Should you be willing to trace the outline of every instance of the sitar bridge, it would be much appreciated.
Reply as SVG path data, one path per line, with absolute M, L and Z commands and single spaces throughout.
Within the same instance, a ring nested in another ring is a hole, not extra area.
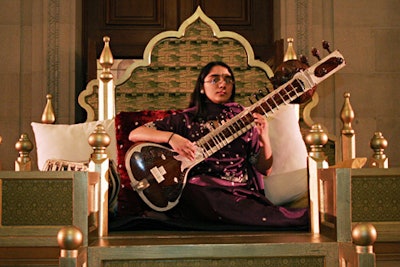
M 163 182 L 165 179 L 164 175 L 167 173 L 164 167 L 163 166 L 157 167 L 159 166 L 156 166 L 152 168 L 151 167 L 150 171 L 156 181 L 159 183 Z

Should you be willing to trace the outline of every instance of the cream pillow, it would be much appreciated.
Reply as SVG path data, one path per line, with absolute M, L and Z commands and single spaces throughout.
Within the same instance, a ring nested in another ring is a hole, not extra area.
M 102 124 L 104 127 L 106 132 L 110 135 L 111 141 L 106 150 L 110 159 L 116 161 L 117 157 L 117 153 L 115 131 L 114 119 L 109 119 L 109 120 L 89 122 L 69 125 L 63 124 L 45 124 L 32 122 L 31 124 L 34 134 L 36 144 L 38 167 L 39 170 L 43 170 L 46 160 L 51 159 L 55 159 L 78 162 L 83 162 L 88 161 L 93 151 L 92 147 L 88 143 L 88 137 L 94 130 L 97 124 Z
M 265 187 L 265 195 L 270 201 L 277 205 L 281 205 L 293 201 L 302 196 L 308 189 L 307 156 L 307 149 L 301 133 L 298 121 L 298 112 L 297 105 L 293 104 L 280 107 L 280 111 L 276 112 L 269 122 L 269 131 L 274 160 L 271 174 L 264 179 Z
M 308 172 L 306 168 L 303 168 L 289 172 L 268 176 L 265 180 L 265 195 L 273 204 L 278 205 L 282 205 L 290 203 L 298 200 L 302 198 L 308 191 Z

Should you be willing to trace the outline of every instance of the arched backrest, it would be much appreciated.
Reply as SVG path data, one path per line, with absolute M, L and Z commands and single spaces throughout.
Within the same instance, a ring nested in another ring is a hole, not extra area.
M 254 58 L 254 53 L 250 43 L 242 36 L 232 31 L 221 31 L 216 23 L 204 14 L 199 6 L 195 13 L 181 24 L 178 31 L 166 31 L 155 36 L 147 45 L 142 59 L 133 61 L 121 79 L 115 82 L 115 114 L 124 111 L 133 111 L 161 109 L 165 110 L 186 108 L 189 102 L 190 95 L 193 90 L 196 80 L 201 68 L 209 62 L 217 60 L 226 62 L 234 71 L 236 79 L 236 101 L 246 106 L 250 104 L 248 98 L 262 89 L 268 88 L 272 91 L 272 85 L 269 79 L 273 74 L 272 70 L 266 63 Z M 79 103 L 88 111 L 88 120 L 97 119 L 97 94 L 98 82 L 93 80 L 81 94 Z M 94 118 L 89 118 L 91 113 Z

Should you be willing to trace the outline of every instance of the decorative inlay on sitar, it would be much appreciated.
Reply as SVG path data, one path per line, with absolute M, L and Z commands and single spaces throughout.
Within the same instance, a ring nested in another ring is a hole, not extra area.
M 195 160 L 191 161 L 179 155 L 169 148 L 159 144 L 151 143 L 139 143 L 132 146 L 126 154 L 125 158 L 126 168 L 131 181 L 131 185 L 138 193 L 145 203 L 155 210 L 160 211 L 165 211 L 174 207 L 179 201 L 180 196 L 185 185 L 190 169 L 222 148 L 246 132 L 254 126 L 255 122 L 252 113 L 258 113 L 263 114 L 268 117 L 274 113 L 279 111 L 279 107 L 288 104 L 324 80 L 332 75 L 345 66 L 345 60 L 339 51 L 334 51 L 318 62 L 305 70 L 299 71 L 287 82 L 242 111 L 234 117 L 207 134 L 196 142 L 198 148 L 196 155 Z

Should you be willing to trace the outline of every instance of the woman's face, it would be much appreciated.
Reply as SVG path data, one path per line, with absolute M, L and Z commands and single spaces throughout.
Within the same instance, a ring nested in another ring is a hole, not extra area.
M 227 68 L 219 65 L 212 67 L 208 75 L 205 77 L 203 87 L 206 95 L 210 101 L 217 104 L 221 104 L 229 102 L 232 94 L 233 88 L 233 80 Z

